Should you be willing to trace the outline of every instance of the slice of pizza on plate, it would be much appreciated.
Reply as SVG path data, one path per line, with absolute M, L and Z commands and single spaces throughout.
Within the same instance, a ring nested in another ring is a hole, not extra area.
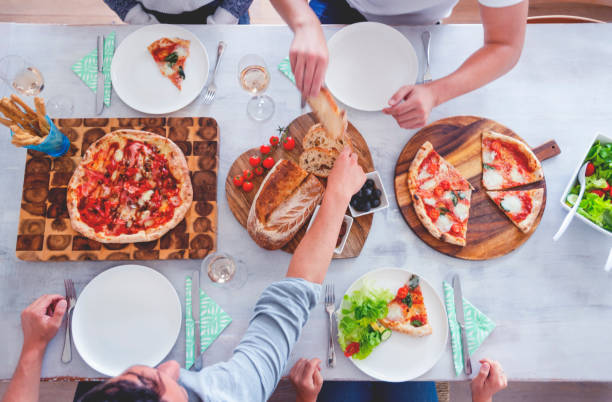
M 532 230 L 534 226 L 543 204 L 543 199 L 544 191 L 541 187 L 537 189 L 501 191 L 487 191 L 487 194 L 491 199 L 506 215 L 522 232 L 527 233 Z
M 185 73 L 184 68 L 186 60 L 189 56 L 190 41 L 179 38 L 169 38 L 165 37 L 155 41 L 148 46 L 149 51 L 156 63 L 162 75 L 166 76 L 180 91 L 182 88 L 182 83 L 185 78 Z
M 530 148 L 523 142 L 512 137 L 494 132 L 484 132 L 482 138 L 483 185 L 488 190 L 499 190 L 512 188 L 536 182 L 543 179 L 543 171 L 539 160 Z
M 397 291 L 396 297 L 388 303 L 388 315 L 379 322 L 389 329 L 400 332 L 419 337 L 430 335 L 433 331 L 429 322 L 426 308 L 420 285 L 420 278 L 416 275 L 411 275 L 409 281 Z

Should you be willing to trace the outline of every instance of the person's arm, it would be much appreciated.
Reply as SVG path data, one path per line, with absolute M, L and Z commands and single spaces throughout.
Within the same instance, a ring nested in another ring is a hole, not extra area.
M 289 54 L 291 66 L 296 80 L 296 85 L 305 97 L 316 96 L 319 92 L 324 80 L 328 62 L 328 51 L 325 38 L 318 18 L 309 6 L 307 0 L 270 0 L 276 10 L 294 33 L 294 37 Z
M 519 60 L 524 43 L 528 5 L 528 0 L 521 1 L 521 3 L 506 7 L 497 8 L 480 5 L 481 16 L 484 28 L 484 45 L 474 53 L 455 71 L 449 75 L 426 84 L 403 86 L 392 97 L 389 102 L 390 107 L 383 110 L 384 113 L 392 115 L 401 127 L 409 129 L 421 127 L 425 125 L 432 109 L 440 104 L 481 87 L 508 72 Z
M 507 380 L 502 367 L 499 362 L 487 359 L 480 360 L 481 366 L 478 374 L 474 378 L 471 383 L 472 401 L 475 402 L 491 402 L 494 395 L 507 387 Z
M 253 0 L 223 0 L 220 5 L 215 11 L 214 14 L 207 17 L 207 24 L 237 24 L 241 16 L 247 12 Z
M 45 351 L 49 342 L 55 335 L 61 324 L 67 305 L 65 299 L 59 295 L 44 295 L 35 301 L 22 312 L 21 318 L 24 340 L 18 364 L 7 390 L 3 397 L 1 402 L 36 402 L 39 398 L 39 386 L 42 363 Z

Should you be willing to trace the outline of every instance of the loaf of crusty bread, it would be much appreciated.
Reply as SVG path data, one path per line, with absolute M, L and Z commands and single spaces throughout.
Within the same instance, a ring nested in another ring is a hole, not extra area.
M 339 108 L 331 94 L 326 88 L 321 88 L 321 89 L 318 95 L 314 97 L 309 97 L 307 100 L 312 110 L 322 126 L 327 130 L 329 136 L 335 139 L 342 137 L 346 132 L 348 125 L 348 121 L 346 111 L 340 108 Z
M 266 249 L 274 250 L 282 247 L 289 242 L 311 215 L 323 196 L 324 188 L 317 178 L 304 170 L 292 161 L 280 159 L 270 171 L 262 183 L 255 197 L 250 209 L 247 221 L 247 230 L 249 234 L 258 245 Z
M 312 148 L 318 147 L 336 151 L 339 153 L 347 146 L 352 148 L 352 143 L 346 134 L 343 135 L 337 138 L 333 138 L 330 136 L 322 125 L 317 123 L 311 127 L 302 141 L 302 145 L 305 150 Z
M 320 177 L 328 177 L 338 155 L 338 151 L 326 149 L 320 147 L 308 148 L 300 155 L 299 162 L 301 168 Z

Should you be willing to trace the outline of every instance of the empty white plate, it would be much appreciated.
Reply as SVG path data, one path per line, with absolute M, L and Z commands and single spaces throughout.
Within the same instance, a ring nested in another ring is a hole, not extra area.
M 389 106 L 388 101 L 401 86 L 415 84 L 418 72 L 418 60 L 415 52 L 409 40 L 397 30 L 387 25 L 374 22 L 363 22 L 347 26 L 334 34 L 328 41 L 329 57 L 329 64 L 326 75 L 326 86 L 339 101 L 353 108 L 366 111 L 379 111 Z
M 132 365 L 156 366 L 165 358 L 174 346 L 180 331 L 182 319 L 180 301 L 175 289 L 165 276 L 152 269 L 137 265 L 122 265 L 103 272 L 90 281 L 78 296 L 72 319 L 72 332 L 74 345 L 85 362 L 96 371 L 109 376 L 116 376 Z
M 114 90 L 124 103 L 133 108 L 144 113 L 157 114 L 171 113 L 188 105 L 200 94 L 207 80 L 209 69 L 209 60 L 205 47 L 193 33 L 181 27 L 172 25 L 157 24 L 146 26 L 130 34 L 121 42 L 114 55 L 111 66 L 111 79 Z M 185 77 L 180 91 L 167 77 L 162 75 L 156 63 L 147 48 L 153 42 L 163 37 L 178 38 L 190 40 L 190 54 L 186 61 L 184 69 Z
M 362 360 L 350 359 L 358 368 L 366 374 L 379 380 L 391 382 L 409 381 L 427 372 L 437 363 L 446 347 L 448 335 L 448 325 L 446 311 L 442 300 L 436 291 L 423 277 L 419 276 L 421 288 L 426 306 L 429 321 L 432 328 L 432 334 L 424 337 L 415 337 L 394 331 L 390 338 L 375 348 L 369 356 Z M 407 283 L 412 273 L 404 269 L 392 268 L 381 268 L 367 273 L 354 282 L 345 293 L 350 294 L 362 286 L 362 280 L 375 282 L 373 286 L 388 289 L 395 295 L 400 287 Z

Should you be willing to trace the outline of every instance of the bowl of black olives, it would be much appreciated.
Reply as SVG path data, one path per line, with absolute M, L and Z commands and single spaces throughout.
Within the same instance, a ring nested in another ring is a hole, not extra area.
M 366 174 L 366 181 L 360 190 L 352 196 L 349 206 L 349 208 L 353 217 L 357 217 L 378 211 L 387 208 L 389 205 L 387 197 L 379 175 L 377 171 L 374 171 Z

